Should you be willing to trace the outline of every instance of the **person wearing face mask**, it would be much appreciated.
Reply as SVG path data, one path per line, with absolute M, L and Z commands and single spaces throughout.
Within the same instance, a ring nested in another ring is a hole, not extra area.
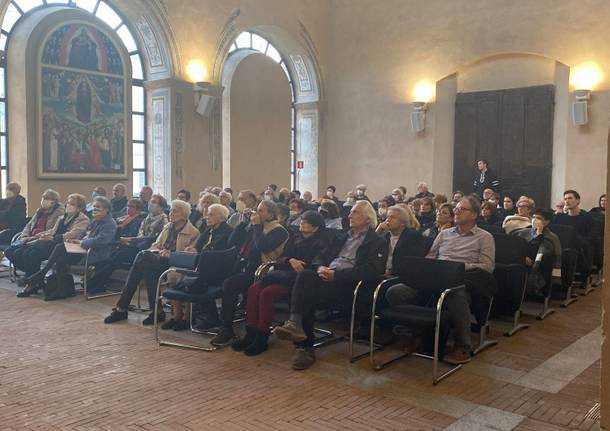
M 338 199 L 335 194 L 336 192 L 336 187 L 333 185 L 329 185 L 326 190 L 326 191 L 325 195 L 320 197 L 317 201 L 321 202 L 324 200 L 330 200 L 335 202 L 336 204 L 338 201 Z
M 236 205 L 236 212 L 229 218 L 228 223 L 230 226 L 234 228 L 245 221 L 249 222 L 251 215 L 252 210 L 255 208 L 258 202 L 255 193 L 250 190 L 241 190 L 238 195 Z
M 196 210 L 191 213 L 189 220 L 193 226 L 194 226 L 201 232 L 205 231 L 206 227 L 206 220 L 208 208 L 213 204 L 219 204 L 220 202 L 219 197 L 212 193 L 206 192 L 200 198 Z
M 391 195 L 394 200 L 396 203 L 396 204 L 400 203 L 404 201 L 404 194 L 401 188 L 396 188 L 394 190 L 393 188 Z
M 144 212 L 144 206 L 142 201 L 133 197 L 128 202 L 126 215 L 121 217 L 117 221 L 117 239 L 121 237 L 133 237 L 137 236 L 140 226 L 146 216 L 146 212 Z
M 93 218 L 89 223 L 85 231 L 81 232 L 77 237 L 66 240 L 65 242 L 76 244 L 85 250 L 89 250 L 88 265 L 94 265 L 109 258 L 117 227 L 115 222 L 110 213 L 111 209 L 111 202 L 106 197 L 96 197 L 93 210 Z M 57 280 L 63 280 L 68 274 L 70 265 L 74 265 L 84 260 L 83 254 L 68 254 L 63 240 L 55 246 L 44 267 L 24 280 L 26 286 L 20 296 L 28 296 L 43 285 L 46 274 L 54 268 Z
M 302 215 L 305 211 L 306 205 L 305 201 L 301 199 L 292 199 L 289 204 L 290 214 L 288 222 L 289 226 L 298 228 L 302 219 Z
M 527 280 L 527 293 L 536 296 L 544 296 L 545 292 L 545 287 L 550 286 L 553 276 L 560 279 L 561 275 L 561 244 L 557 235 L 552 232 L 549 228 L 554 215 L 552 209 L 536 209 L 533 215 L 531 228 L 517 229 L 510 234 L 519 236 L 528 241 L 528 255 L 526 258 L 526 264 L 529 270 L 529 274 Z
M 305 211 L 300 218 L 299 231 L 294 234 L 287 243 L 283 253 L 277 260 L 272 271 L 248 288 L 247 301 L 247 310 L 246 333 L 245 337 L 235 340 L 232 344 L 232 348 L 237 351 L 243 351 L 245 355 L 251 356 L 257 355 L 266 351 L 268 347 L 269 329 L 272 323 L 273 311 L 273 306 L 276 301 L 288 297 L 290 288 L 296 279 L 297 274 L 304 270 L 323 252 L 329 239 L 330 232 L 326 230 L 323 217 L 315 211 Z
M 341 214 L 337 205 L 335 202 L 328 200 L 323 200 L 318 210 L 320 214 L 324 217 L 326 228 L 331 229 L 343 230 L 343 221 L 341 217 Z
M 385 221 L 387 217 L 388 212 L 388 208 L 394 206 L 396 203 L 392 196 L 389 195 L 382 198 L 378 203 L 377 213 L 378 215 L 378 222 L 381 223 Z
M 57 244 L 71 239 L 78 238 L 80 234 L 86 230 L 89 220 L 84 213 L 86 202 L 85 197 L 79 194 L 72 194 L 67 197 L 65 214 L 59 218 L 54 226 L 51 229 L 38 233 L 33 240 L 13 245 L 7 251 L 7 257 L 13 264 L 15 268 L 25 273 L 26 276 L 17 281 L 20 286 L 24 286 L 26 279 L 39 270 L 42 261 L 48 258 L 54 248 Z
M 109 282 L 112 274 L 115 270 L 128 265 L 131 266 L 139 252 L 150 247 L 157 238 L 168 221 L 168 217 L 163 210 L 167 205 L 166 199 L 162 195 L 153 194 L 149 202 L 149 211 L 139 225 L 139 229 L 136 233 L 123 231 L 119 235 L 118 241 L 114 246 L 108 260 L 100 263 L 96 266 L 95 273 L 88 283 L 88 290 L 92 293 L 100 293 L 106 290 L 106 286 Z
M 26 201 L 24 197 L 20 195 L 21 187 L 17 182 L 11 182 L 6 187 L 6 198 L 0 200 L 0 232 L 0 245 L 5 244 L 9 244 L 13 236 L 22 229 L 26 223 Z
M 32 218 L 23 229 L 19 238 L 20 243 L 26 243 L 34 240 L 38 238 L 38 234 L 49 230 L 53 228 L 60 217 L 64 215 L 65 211 L 65 207 L 59 203 L 60 199 L 59 193 L 52 189 L 48 189 L 43 192 L 41 200 L 41 205 Z

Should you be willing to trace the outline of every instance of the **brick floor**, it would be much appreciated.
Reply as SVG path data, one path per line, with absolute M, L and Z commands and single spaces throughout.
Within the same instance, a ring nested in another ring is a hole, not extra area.
M 270 351 L 253 359 L 229 350 L 208 353 L 156 346 L 151 329 L 140 327 L 130 314 L 131 324 L 103 325 L 102 318 L 109 311 L 113 298 L 86 302 L 80 296 L 64 301 L 46 303 L 38 298 L 18 299 L 14 296 L 15 287 L 0 279 L 1 322 L 0 381 L 0 430 L 207 430 L 442 430 L 479 405 L 526 416 L 515 429 L 525 431 L 583 430 L 598 429 L 598 424 L 585 420 L 585 414 L 599 399 L 599 360 L 556 394 L 525 388 L 514 383 L 521 374 L 532 369 L 598 326 L 601 318 L 599 293 L 595 292 L 542 322 L 526 318 L 532 325 L 530 329 L 511 338 L 502 337 L 499 326 L 491 334 L 500 340 L 498 346 L 479 355 L 462 370 L 435 387 L 430 386 L 430 363 L 416 359 L 406 359 L 380 372 L 373 372 L 365 360 L 350 365 L 346 359 L 346 344 L 338 344 L 319 352 L 317 365 L 305 372 L 294 372 L 289 368 L 290 346 L 274 340 Z

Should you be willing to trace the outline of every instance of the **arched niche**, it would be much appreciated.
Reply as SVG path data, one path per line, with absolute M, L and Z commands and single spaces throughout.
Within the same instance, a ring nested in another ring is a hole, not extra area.
M 319 186 L 319 176 L 322 167 L 319 161 L 320 146 L 319 137 L 321 87 L 318 68 L 313 58 L 301 43 L 290 33 L 276 26 L 256 26 L 247 30 L 269 42 L 277 51 L 281 59 L 282 66 L 289 77 L 293 91 L 294 121 L 294 156 L 293 160 L 294 180 L 291 186 L 303 191 L 307 190 L 317 193 Z M 259 54 L 259 50 L 240 47 L 236 45 L 241 31 L 226 38 L 232 42 L 223 48 L 223 59 L 214 69 L 215 80 L 219 81 L 224 89 L 222 100 L 222 137 L 221 152 L 223 185 L 231 185 L 231 157 L 230 114 L 231 84 L 235 71 L 240 63 L 250 55 Z M 302 162 L 301 169 L 298 162 Z

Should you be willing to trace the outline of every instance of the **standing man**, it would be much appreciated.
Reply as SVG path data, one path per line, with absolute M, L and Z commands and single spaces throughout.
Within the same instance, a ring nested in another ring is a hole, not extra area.
M 481 158 L 477 163 L 479 174 L 475 178 L 473 182 L 473 188 L 474 192 L 481 196 L 482 196 L 485 189 L 491 189 L 496 192 L 499 192 L 500 187 L 500 183 L 498 178 L 496 174 L 490 169 L 489 169 L 487 160 Z

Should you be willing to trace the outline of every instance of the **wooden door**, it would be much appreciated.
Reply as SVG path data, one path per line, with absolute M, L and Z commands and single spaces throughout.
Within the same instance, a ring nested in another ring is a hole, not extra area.
M 516 197 L 525 194 L 535 199 L 537 206 L 550 207 L 554 105 L 554 85 L 467 93 L 458 93 L 456 100 L 454 168 L 454 189 L 464 191 L 468 193 L 473 191 L 472 182 L 477 174 L 476 161 L 485 158 L 501 180 L 501 192 Z

